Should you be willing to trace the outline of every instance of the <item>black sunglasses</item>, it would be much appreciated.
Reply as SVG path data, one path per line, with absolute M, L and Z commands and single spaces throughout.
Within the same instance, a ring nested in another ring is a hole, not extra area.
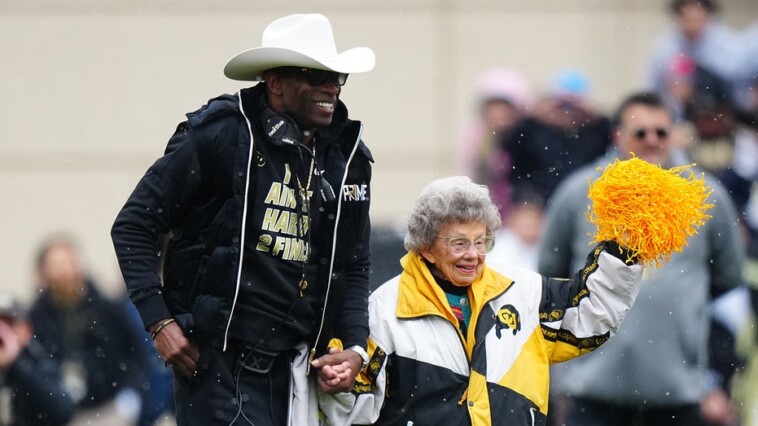
M 300 68 L 296 67 L 283 67 L 279 69 L 300 75 L 305 77 L 309 85 L 316 87 L 326 84 L 328 81 L 339 87 L 343 86 L 346 82 L 348 75 L 347 73 L 339 73 L 331 71 L 309 68 L 304 67 Z
M 634 130 L 633 134 L 636 139 L 641 140 L 646 139 L 648 132 L 654 133 L 659 140 L 667 139 L 669 135 L 669 131 L 667 129 L 663 128 L 647 129 L 643 128 L 639 128 Z

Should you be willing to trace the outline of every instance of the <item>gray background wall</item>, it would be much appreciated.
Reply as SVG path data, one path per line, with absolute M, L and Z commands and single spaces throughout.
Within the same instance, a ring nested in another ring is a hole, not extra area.
M 525 71 L 537 92 L 547 87 L 554 72 L 569 67 L 584 71 L 592 81 L 591 96 L 599 108 L 608 109 L 624 94 L 644 86 L 647 57 L 656 37 L 671 25 L 664 0 L 353 0 L 349 1 L 173 0 L 0 0 L 0 96 L 0 193 L 3 199 L 0 215 L 1 288 L 30 298 L 34 291 L 33 255 L 41 239 L 61 229 L 79 238 L 87 266 L 102 285 L 113 294 L 120 290 L 120 280 L 109 237 L 111 222 L 143 172 L 160 155 L 177 122 L 211 97 L 243 87 L 222 75 L 223 64 L 237 52 L 259 44 L 261 31 L 269 21 L 289 13 L 319 12 L 331 17 L 339 50 L 360 45 L 374 48 L 378 64 L 372 73 L 351 76 L 342 96 L 353 116 L 366 122 L 365 137 L 375 156 L 372 214 L 376 224 L 399 223 L 422 186 L 432 178 L 453 173 L 453 157 L 461 126 L 474 113 L 473 87 L 477 74 L 493 66 L 515 66 Z M 723 0 L 722 20 L 739 29 L 758 18 L 758 3 L 754 0 Z

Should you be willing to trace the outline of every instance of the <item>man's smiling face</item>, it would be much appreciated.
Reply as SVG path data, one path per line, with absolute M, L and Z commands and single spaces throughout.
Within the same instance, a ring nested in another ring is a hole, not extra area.
M 342 88 L 331 78 L 327 78 L 321 85 L 313 85 L 306 68 L 287 67 L 272 70 L 272 75 L 266 81 L 271 86 L 270 90 L 277 96 L 269 99 L 271 108 L 278 112 L 286 114 L 294 119 L 302 131 L 312 131 L 318 128 L 327 126 L 331 123 L 334 111 Z

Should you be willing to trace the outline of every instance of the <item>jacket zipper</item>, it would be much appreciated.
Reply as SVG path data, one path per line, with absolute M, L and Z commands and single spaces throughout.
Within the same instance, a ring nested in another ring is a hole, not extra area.
M 471 358 L 469 362 L 469 381 L 471 374 L 471 364 L 473 361 L 475 355 L 481 346 L 485 343 L 486 339 L 482 339 L 478 341 L 472 349 Z M 511 282 L 513 283 L 510 285 L 500 293 L 491 297 L 488 301 L 483 302 L 482 306 L 488 305 L 491 301 L 496 299 L 501 296 L 510 289 L 515 282 Z M 468 396 L 468 385 L 458 403 L 459 406 L 464 403 Z M 465 354 L 465 337 L 463 337 L 459 329 L 458 331 L 459 337 L 463 347 Z M 481 319 L 481 312 L 479 312 L 479 319 Z M 474 334 L 476 335 L 476 330 L 473 330 Z M 477 325 L 480 323 L 477 321 Z
M 310 373 L 311 362 L 314 358 L 316 354 L 316 349 L 320 340 L 325 320 L 330 293 L 337 241 L 337 235 L 343 198 L 342 197 L 342 189 L 345 184 L 349 168 L 357 150 L 361 139 L 363 128 L 363 124 L 361 123 L 357 137 L 350 155 L 347 161 L 340 184 L 337 195 L 338 199 L 335 221 L 332 239 L 332 248 L 330 258 L 330 264 L 327 285 L 320 323 L 317 335 L 310 353 L 306 367 L 306 376 Z
M 248 197 L 250 181 L 249 177 L 252 161 L 254 141 L 253 133 L 251 124 L 244 110 L 241 92 L 237 92 L 238 102 L 239 107 L 242 114 L 245 119 L 248 129 L 250 137 L 250 146 L 248 154 L 248 160 L 246 168 L 246 177 L 242 216 L 241 230 L 239 240 L 239 249 L 238 268 L 236 282 L 235 294 L 224 334 L 223 351 L 225 351 L 227 347 L 229 330 L 239 294 L 244 253 L 246 229 L 246 220 L 248 204 Z

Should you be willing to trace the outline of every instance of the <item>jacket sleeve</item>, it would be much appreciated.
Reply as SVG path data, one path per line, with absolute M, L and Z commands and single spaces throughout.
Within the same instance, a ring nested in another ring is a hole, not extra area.
M 346 347 L 357 345 L 362 347 L 366 346 L 366 341 L 369 334 L 366 306 L 368 295 L 368 272 L 365 272 L 366 279 L 356 279 L 352 282 L 348 281 L 347 287 L 345 293 L 345 300 L 342 309 L 339 335 Z M 364 270 L 368 271 L 368 264 L 365 265 Z
M 632 261 L 626 261 L 626 255 L 616 243 L 607 241 L 597 245 L 588 256 L 585 266 L 570 279 L 559 279 L 543 277 L 543 290 L 540 311 L 541 327 L 551 355 L 551 362 L 562 362 L 594 350 L 616 333 L 624 317 L 633 304 L 641 287 L 641 281 L 643 268 Z
M 363 241 L 361 245 L 365 246 L 365 251 L 359 248 L 356 253 L 356 260 L 352 262 L 347 272 L 347 279 L 344 299 L 341 311 L 338 328 L 338 335 L 346 347 L 357 345 L 365 347 L 369 335 L 368 314 L 368 307 L 369 285 L 368 287 L 370 265 L 368 248 L 369 242 L 368 230 L 366 230 Z
M 367 425 L 374 424 L 379 417 L 384 402 L 387 384 L 386 369 L 388 356 L 385 350 L 376 343 L 373 339 L 369 338 L 368 343 L 368 351 L 370 359 L 368 366 L 358 376 L 352 391 L 331 395 L 319 392 L 319 405 L 326 418 L 326 424 L 330 426 L 359 425 Z
M 357 232 L 357 240 L 353 257 L 346 271 L 346 284 L 344 298 L 340 313 L 337 335 L 347 347 L 355 345 L 365 346 L 369 335 L 368 314 L 368 308 L 370 261 L 370 233 L 371 229 L 369 216 L 370 204 L 370 196 L 362 208 L 359 223 L 361 228 Z M 366 182 L 371 182 L 370 152 L 364 166 Z M 368 149 L 360 142 L 360 148 Z
M 111 233 L 116 253 L 127 290 L 128 295 L 137 308 L 146 328 L 151 324 L 171 315 L 163 299 L 159 269 L 162 246 L 161 242 L 174 226 L 179 225 L 190 201 L 199 193 L 202 177 L 202 169 L 195 136 L 185 121 L 180 124 L 168 144 L 165 154 L 153 164 L 139 182 L 115 220 Z

